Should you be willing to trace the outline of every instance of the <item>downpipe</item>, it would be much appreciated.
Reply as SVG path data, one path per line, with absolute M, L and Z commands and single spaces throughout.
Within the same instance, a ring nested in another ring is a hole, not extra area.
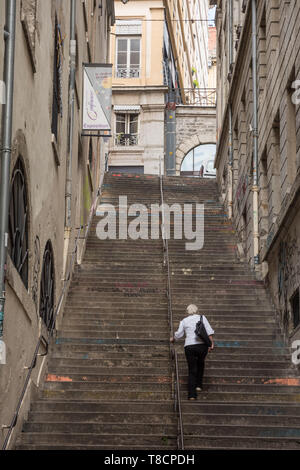
M 65 226 L 70 229 L 71 225 L 72 186 L 72 175 L 73 153 L 74 124 L 75 91 L 76 58 L 76 0 L 71 0 L 70 29 L 70 73 L 69 96 L 69 114 L 70 118 L 69 125 L 69 149 L 67 162 L 66 179 L 66 193 L 65 197 L 66 201 Z
M 1 157 L 1 172 L 0 195 L 0 363 L 5 363 L 5 345 L 2 340 L 3 336 L 4 311 L 5 305 L 5 284 L 8 240 L 8 222 L 10 189 L 10 174 L 12 143 L 12 124 L 14 91 L 14 75 L 15 53 L 16 12 L 16 0 L 6 0 L 6 18 L 4 38 L 5 42 L 4 75 L 4 80 L 6 92 L 5 101 L 2 114 L 2 127 L 1 134 L 2 138 Z
M 74 119 L 75 97 L 75 85 L 76 63 L 76 0 L 71 0 L 70 21 L 70 46 L 69 53 L 70 59 L 69 94 L 69 124 L 68 147 L 68 152 L 66 166 L 66 175 L 65 198 L 65 229 L 64 252 L 64 261 L 63 270 L 66 274 L 69 247 L 72 227 L 72 197 L 73 175 L 73 151 L 74 129 Z
M 257 5 L 256 0 L 252 0 L 252 60 L 253 82 L 253 184 L 252 188 L 253 196 L 253 236 L 254 258 L 254 266 L 259 265 L 259 229 L 258 214 L 259 206 L 258 195 L 259 191 L 258 180 L 258 98 L 257 75 Z

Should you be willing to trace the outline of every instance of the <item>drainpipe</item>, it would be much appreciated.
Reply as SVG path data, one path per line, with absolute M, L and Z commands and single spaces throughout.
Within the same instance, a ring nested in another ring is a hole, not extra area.
M 66 203 L 65 224 L 67 228 L 71 228 L 71 215 L 72 193 L 72 173 L 73 151 L 74 123 L 75 90 L 76 59 L 76 36 L 75 32 L 76 18 L 76 0 L 71 0 L 70 34 L 70 75 L 69 96 L 70 116 L 69 139 L 69 156 L 67 160 L 67 168 L 66 191 Z
M 175 91 L 169 91 L 168 96 L 168 102 L 166 106 L 166 176 L 176 176 L 176 100 Z
M 257 7 L 256 0 L 252 0 L 252 60 L 253 82 L 253 185 L 252 189 L 253 195 L 253 232 L 254 254 L 254 264 L 256 267 L 259 263 L 259 236 L 258 213 L 258 194 L 259 190 L 258 183 L 258 100 L 257 77 Z
M 230 103 L 228 110 L 229 118 L 229 163 L 228 167 L 229 173 L 229 182 L 228 205 L 228 216 L 231 220 L 233 216 L 233 136 L 232 113 L 232 107 Z M 230 82 L 232 78 L 233 58 L 233 0 L 229 0 L 228 3 L 228 47 L 229 55 L 228 53 L 229 61 L 229 74 L 228 77 Z
M 3 336 L 4 307 L 5 305 L 5 280 L 7 253 L 8 231 L 8 221 L 10 188 L 10 172 L 12 145 L 12 128 L 13 106 L 14 78 L 15 44 L 16 8 L 16 0 L 6 0 L 6 14 L 5 35 L 4 81 L 6 88 L 6 103 L 4 106 L 2 116 L 2 137 L 1 160 L 0 208 L 0 341 Z

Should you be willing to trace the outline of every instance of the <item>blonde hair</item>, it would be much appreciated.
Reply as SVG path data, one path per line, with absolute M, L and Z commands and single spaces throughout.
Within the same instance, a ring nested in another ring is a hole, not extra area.
M 187 307 L 186 312 L 191 315 L 196 314 L 197 314 L 198 310 L 198 307 L 196 305 L 192 304 L 191 304 Z

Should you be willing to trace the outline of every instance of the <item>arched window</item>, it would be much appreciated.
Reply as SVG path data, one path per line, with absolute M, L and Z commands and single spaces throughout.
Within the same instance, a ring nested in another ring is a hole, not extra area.
M 18 271 L 26 288 L 28 288 L 28 205 L 26 183 L 24 168 L 20 157 L 19 157 L 13 171 L 11 186 L 9 214 L 9 245 L 8 250 L 13 263 Z
M 197 177 L 201 176 L 206 177 L 216 177 L 216 171 L 214 168 L 214 163 L 216 151 L 216 144 L 204 144 L 195 148 L 188 153 L 185 157 L 182 163 L 181 168 L 181 176 L 193 176 Z M 201 170 L 203 166 L 203 175 Z
M 48 329 L 51 329 L 54 319 L 54 259 L 53 254 L 52 245 L 49 240 L 44 251 L 43 262 L 41 282 L 40 295 L 40 315 Z

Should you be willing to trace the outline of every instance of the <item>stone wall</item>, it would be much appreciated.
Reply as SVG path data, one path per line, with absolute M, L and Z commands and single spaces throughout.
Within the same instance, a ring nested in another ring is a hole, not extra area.
M 300 107 L 294 100 L 293 82 L 300 79 L 300 36 L 299 32 L 300 4 L 296 1 L 261 0 L 257 2 L 257 45 L 259 120 L 258 126 L 259 158 L 259 265 L 255 267 L 258 277 L 263 278 L 269 287 L 273 302 L 277 306 L 283 328 L 288 339 L 292 340 L 300 332 L 293 325 L 291 298 L 299 289 L 300 283 L 294 263 L 298 256 L 299 230 L 298 203 L 299 192 L 300 150 Z M 254 268 L 253 221 L 253 103 L 251 2 L 248 3 L 244 18 L 233 69 L 230 73 L 223 57 L 222 41 L 219 41 L 219 80 L 225 76 L 229 77 L 228 87 L 229 91 L 218 97 L 218 102 L 222 102 L 224 111 L 219 136 L 217 157 L 218 181 L 223 193 L 226 206 L 230 204 L 230 182 L 228 175 L 229 128 L 228 123 L 229 110 L 227 106 L 231 101 L 233 122 L 233 220 L 248 261 Z M 224 5 L 218 16 L 218 32 L 226 36 L 227 32 L 223 28 L 225 9 Z
M 91 155 L 89 137 L 81 137 L 82 62 L 106 62 L 108 56 L 109 26 L 111 20 L 107 17 L 106 2 L 103 2 L 102 17 L 94 1 L 78 2 L 76 24 L 77 46 L 76 93 L 72 169 L 71 226 L 66 230 L 65 223 L 66 171 L 69 154 L 69 90 L 70 0 L 37 0 L 17 0 L 16 25 L 15 77 L 11 174 L 18 159 L 22 161 L 27 192 L 28 220 L 28 287 L 24 283 L 9 255 L 7 264 L 6 298 L 3 339 L 7 348 L 7 365 L 0 365 L 0 426 L 10 424 L 27 374 L 26 368 L 30 365 L 39 336 L 42 332 L 47 336 L 46 328 L 40 316 L 41 280 L 44 253 L 47 242 L 51 242 L 54 262 L 54 309 L 58 304 L 66 274 L 74 249 L 75 235 L 80 224 L 86 223 L 99 186 L 105 151 L 103 140 L 93 138 Z M 61 66 L 59 72 L 61 100 L 61 112 L 58 118 L 58 129 L 57 140 L 53 140 L 52 132 L 55 17 L 61 34 L 60 53 Z M 45 359 L 38 358 L 26 396 L 22 406 L 16 429 L 20 430 L 28 409 L 31 395 L 41 382 L 46 365 Z M 5 17 L 5 1 L 0 3 L 0 27 L 3 32 Z M 0 40 L 0 79 L 3 75 L 4 43 Z M 2 429 L 0 436 L 0 447 L 4 440 L 7 431 Z M 58 326 L 62 318 L 62 310 L 58 319 Z M 39 352 L 43 353 L 45 349 L 41 347 Z M 87 44 L 86 33 L 89 39 Z

